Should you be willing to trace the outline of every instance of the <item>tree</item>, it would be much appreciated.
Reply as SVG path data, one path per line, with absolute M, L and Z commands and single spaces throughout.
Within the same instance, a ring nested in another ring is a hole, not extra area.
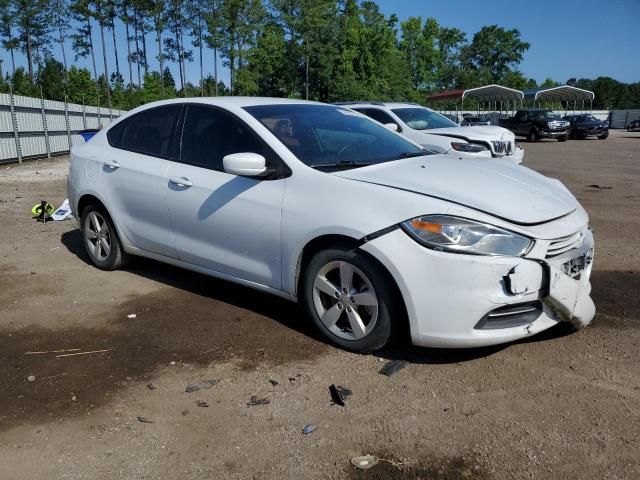
M 106 21 L 108 27 L 111 31 L 112 35 L 112 39 L 114 51 L 114 55 L 116 68 L 116 74 L 120 77 L 120 71 L 118 50 L 118 46 L 116 38 L 115 27 L 115 20 L 118 14 L 118 5 L 116 0 L 106 0 L 104 3 L 104 13 Z
M 125 31 L 127 47 L 127 59 L 129 74 L 129 85 L 132 86 L 133 84 L 133 74 L 132 61 L 131 42 L 132 38 L 130 34 L 129 26 L 133 23 L 133 18 L 130 13 L 130 9 L 129 0 L 121 0 L 120 4 L 115 7 L 119 13 L 121 20 L 125 26 Z M 140 76 L 138 75 L 139 85 L 140 83 Z
M 166 57 L 170 60 L 178 63 L 181 89 L 184 95 L 184 90 L 186 81 L 185 68 L 185 61 L 192 61 L 192 51 L 184 49 L 184 32 L 187 22 L 185 16 L 185 8 L 183 0 L 171 0 L 167 2 L 167 28 L 172 35 L 164 39 Z
M 524 53 L 529 49 L 530 44 L 521 40 L 519 29 L 506 30 L 496 25 L 483 26 L 474 36 L 471 43 L 463 48 L 462 54 L 464 67 L 480 73 L 479 77 L 488 83 L 499 82 L 507 72 L 516 67 L 522 61 Z
M 93 8 L 91 14 L 98 24 L 100 33 L 105 79 L 110 77 L 107 58 L 104 30 L 110 24 L 109 7 L 105 0 L 94 0 L 90 3 Z M 112 108 L 110 89 L 108 82 L 107 83 L 105 91 L 107 99 L 107 104 L 110 109 Z
M 152 0 L 149 6 L 149 13 L 153 19 L 153 27 L 155 31 L 158 53 L 157 59 L 159 63 L 159 71 L 164 73 L 164 61 L 166 57 L 163 50 L 162 34 L 166 25 L 166 21 L 165 2 L 162 0 Z M 161 89 L 164 91 L 165 84 L 161 75 Z
M 206 27 L 205 12 L 210 3 L 209 0 L 190 0 L 186 6 L 187 24 L 190 30 L 190 35 L 192 39 L 192 45 L 198 49 L 199 56 L 200 78 L 200 95 L 204 96 L 204 79 L 203 56 L 203 51 L 205 43 Z
M 65 45 L 65 41 L 69 27 L 69 6 L 67 0 L 52 0 L 50 3 L 50 12 L 52 23 L 58 34 L 58 37 L 56 41 L 60 46 L 63 61 L 64 73 L 65 77 L 68 66 Z
M 45 63 L 43 67 L 38 72 L 37 79 L 42 91 L 43 97 L 51 100 L 64 101 L 65 97 L 65 80 L 66 72 L 62 63 L 50 58 Z
M 213 52 L 213 65 L 214 69 L 213 86 L 213 94 L 217 96 L 219 93 L 218 87 L 220 83 L 218 80 L 218 51 L 221 47 L 222 37 L 221 33 L 222 27 L 222 20 L 220 15 L 222 0 L 208 0 L 204 16 L 206 27 L 206 32 L 204 38 L 205 43 Z
M 226 64 L 230 70 L 230 87 L 232 95 L 236 93 L 235 83 L 237 72 L 243 68 L 247 56 L 247 52 L 255 43 L 257 39 L 257 33 L 264 19 L 265 13 L 261 0 L 224 0 L 221 5 L 220 12 L 222 22 L 221 35 L 221 46 L 220 51 L 223 57 L 227 59 Z M 248 81 L 245 74 L 242 81 Z
M 9 10 L 13 12 L 13 16 L 17 33 L 18 48 L 27 56 L 28 73 L 30 81 L 33 82 L 34 76 L 34 64 L 38 64 L 42 62 L 42 55 L 46 56 L 48 52 L 49 34 L 50 25 L 48 8 L 46 0 L 10 0 Z
M 14 29 L 15 15 L 10 6 L 10 0 L 0 0 L 0 35 L 1 41 L 0 43 L 5 50 L 9 51 L 11 59 L 12 75 L 15 75 L 16 71 L 15 56 L 15 51 L 19 46 L 18 40 L 13 33 Z

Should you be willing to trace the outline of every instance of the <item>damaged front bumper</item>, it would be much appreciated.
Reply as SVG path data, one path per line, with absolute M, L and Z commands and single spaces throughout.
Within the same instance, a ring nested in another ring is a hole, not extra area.
M 433 251 L 419 245 L 399 229 L 360 246 L 379 259 L 392 274 L 403 296 L 409 319 L 412 343 L 423 346 L 451 348 L 487 346 L 514 341 L 536 334 L 564 321 L 581 328 L 589 324 L 595 316 L 595 307 L 589 295 L 591 289 L 589 281 L 593 263 L 593 236 L 589 230 L 585 230 L 581 245 L 555 257 L 546 259 L 472 256 Z

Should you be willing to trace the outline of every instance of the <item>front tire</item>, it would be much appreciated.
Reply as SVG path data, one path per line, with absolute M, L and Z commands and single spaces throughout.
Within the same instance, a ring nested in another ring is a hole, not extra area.
M 607 139 L 609 135 L 608 129 L 607 131 L 602 134 L 598 136 L 598 139 L 603 140 Z
M 372 259 L 361 251 L 336 246 L 319 252 L 312 258 L 303 275 L 302 290 L 303 303 L 318 330 L 332 343 L 346 350 L 359 353 L 371 353 L 383 348 L 390 340 L 393 330 L 392 317 L 398 319 L 393 284 L 387 273 Z
M 123 267 L 128 263 L 129 257 L 122 247 L 111 219 L 104 209 L 89 204 L 83 211 L 81 218 L 81 229 L 84 247 L 93 265 L 100 269 L 109 271 L 118 269 Z
M 527 138 L 528 138 L 528 141 L 534 143 L 539 141 L 540 137 L 536 129 L 531 129 Z
M 556 139 L 560 142 L 566 142 L 568 138 L 568 135 L 563 135 L 565 136 L 561 136 Z

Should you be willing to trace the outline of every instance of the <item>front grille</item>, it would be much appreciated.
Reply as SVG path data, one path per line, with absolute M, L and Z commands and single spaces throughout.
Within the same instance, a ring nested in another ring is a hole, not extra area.
M 577 233 L 564 237 L 551 241 L 547 251 L 546 258 L 551 258 L 555 257 L 575 248 L 579 248 L 582 244 L 583 240 L 583 232 L 577 232 Z
M 512 142 L 503 140 L 497 141 L 492 141 L 493 148 L 495 153 L 499 155 L 510 155 L 513 150 Z

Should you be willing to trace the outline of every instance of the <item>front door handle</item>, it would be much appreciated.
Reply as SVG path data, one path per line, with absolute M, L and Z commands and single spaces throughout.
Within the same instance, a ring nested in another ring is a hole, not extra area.
M 120 165 L 117 161 L 113 160 L 105 160 L 104 163 L 105 166 L 109 168 L 114 170 L 120 167 Z
M 193 184 L 190 180 L 184 177 L 170 177 L 170 182 L 178 186 L 183 187 L 191 187 Z

